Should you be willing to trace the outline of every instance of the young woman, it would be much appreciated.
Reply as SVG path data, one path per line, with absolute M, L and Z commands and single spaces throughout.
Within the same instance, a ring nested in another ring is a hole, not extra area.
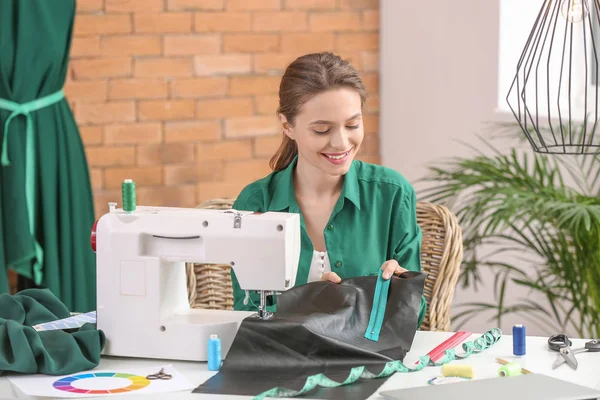
M 244 188 L 233 205 L 236 210 L 263 212 L 272 211 L 299 213 L 301 217 L 301 252 L 296 282 L 296 286 L 324 279 L 338 284 L 344 278 L 378 275 L 380 269 L 384 270 L 383 277 L 387 279 L 406 270 L 421 271 L 420 259 L 421 231 L 416 218 L 416 196 L 413 188 L 405 178 L 396 171 L 381 166 L 365 163 L 354 159 L 363 141 L 364 133 L 361 114 L 366 98 L 366 90 L 357 72 L 349 63 L 330 53 L 317 53 L 299 57 L 288 66 L 280 84 L 278 113 L 283 133 L 283 142 L 271 161 L 272 173 Z M 255 310 L 259 300 L 251 296 L 251 301 L 244 302 L 245 296 L 232 270 L 235 310 Z M 425 316 L 426 303 L 422 298 L 418 327 Z

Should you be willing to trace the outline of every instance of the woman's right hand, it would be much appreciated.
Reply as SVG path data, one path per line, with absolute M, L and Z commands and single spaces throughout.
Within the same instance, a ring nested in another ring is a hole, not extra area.
M 334 272 L 327 272 L 322 275 L 321 280 L 324 280 L 329 281 L 335 283 L 339 283 L 341 282 L 341 278 Z

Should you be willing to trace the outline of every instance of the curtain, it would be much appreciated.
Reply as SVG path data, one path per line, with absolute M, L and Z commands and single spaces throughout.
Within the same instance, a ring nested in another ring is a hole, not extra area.
M 62 91 L 68 69 L 69 54 L 75 15 L 75 0 L 38 1 L 34 0 L 1 0 L 0 5 L 0 150 L 2 156 L 0 166 L 0 293 L 8 292 L 7 269 L 13 269 L 22 277 L 32 280 L 36 286 L 49 289 L 72 311 L 85 312 L 94 310 L 96 294 L 95 269 L 95 255 L 90 246 L 89 238 L 94 219 L 94 206 L 87 162 L 82 141 L 70 107 Z

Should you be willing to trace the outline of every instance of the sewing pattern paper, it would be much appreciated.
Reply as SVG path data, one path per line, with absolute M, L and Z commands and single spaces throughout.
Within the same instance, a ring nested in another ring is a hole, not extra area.
M 195 387 L 171 365 L 142 368 L 126 370 L 94 370 L 62 376 L 32 375 L 15 377 L 9 376 L 10 382 L 28 396 L 63 398 L 74 398 L 123 395 L 132 394 L 139 395 L 190 390 Z M 164 373 L 171 375 L 171 379 L 165 380 L 161 379 L 151 380 L 145 377 L 156 373 L 164 368 Z

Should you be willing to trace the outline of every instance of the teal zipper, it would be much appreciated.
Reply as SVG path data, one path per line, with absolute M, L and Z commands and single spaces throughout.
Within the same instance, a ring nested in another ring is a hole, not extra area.
M 364 337 L 373 341 L 378 341 L 383 320 L 385 313 L 389 288 L 392 279 L 383 279 L 383 270 L 380 270 L 377 281 L 375 291 L 368 327 Z

